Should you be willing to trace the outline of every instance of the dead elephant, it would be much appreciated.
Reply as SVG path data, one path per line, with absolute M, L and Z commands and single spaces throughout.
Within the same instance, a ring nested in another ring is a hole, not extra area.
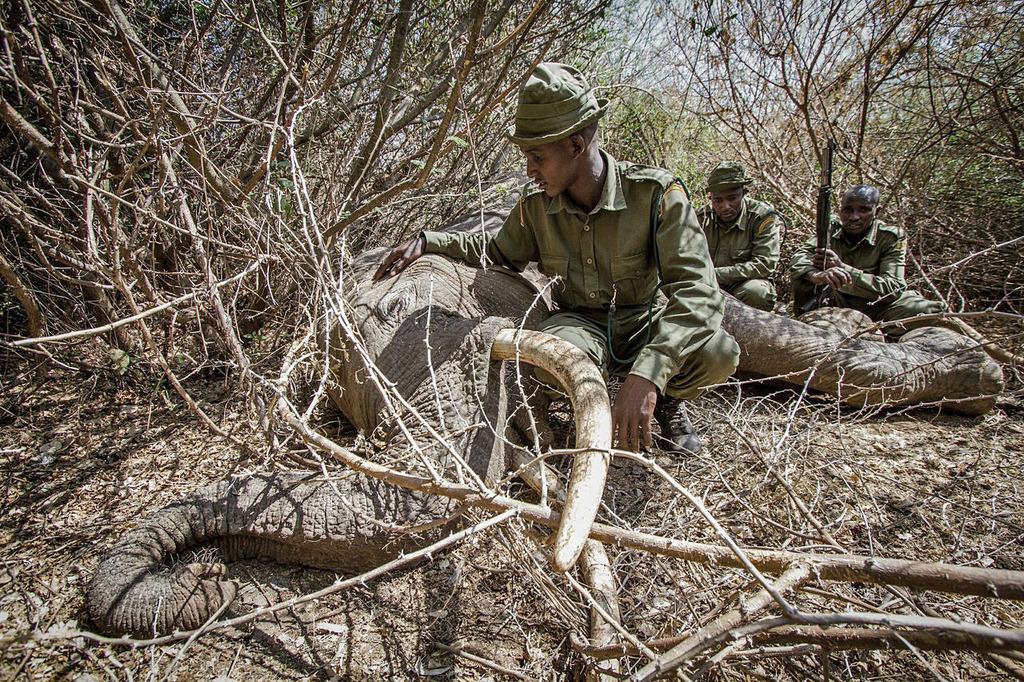
M 370 285 L 369 278 L 384 250 L 364 254 L 351 265 L 345 297 L 350 334 L 333 333 L 337 388 L 330 393 L 343 412 L 363 432 L 384 439 L 390 459 L 406 451 L 414 462 L 401 472 L 409 479 L 421 477 L 428 489 L 433 478 L 467 481 L 460 489 L 467 496 L 484 494 L 509 468 L 510 451 L 501 431 L 509 416 L 508 392 L 516 384 L 497 358 L 523 353 L 565 380 L 576 404 L 577 429 L 585 446 L 601 450 L 577 459 L 567 493 L 561 534 L 555 539 L 570 567 L 582 550 L 603 489 L 610 442 L 610 411 L 603 379 L 584 354 L 560 340 L 533 332 L 515 332 L 523 317 L 534 324 L 544 305 L 525 313 L 536 293 L 525 280 L 510 273 L 476 270 L 439 258 L 423 259 L 400 278 Z M 217 548 L 223 562 L 258 557 L 340 571 L 361 571 L 436 539 L 449 528 L 457 503 L 426 490 L 412 491 L 349 470 L 325 482 L 318 472 L 260 474 L 212 484 L 163 509 L 126 534 L 101 563 L 87 593 L 91 619 L 101 630 L 146 635 L 199 627 L 236 595 L 223 563 L 183 563 L 175 559 L 201 546 Z M 395 392 L 381 391 L 372 379 L 371 364 L 381 371 L 380 380 L 394 386 Z M 579 515 L 590 521 L 572 522 Z
M 398 278 L 375 284 L 368 280 L 384 250 L 362 254 L 349 268 L 346 309 L 354 339 L 335 334 L 335 403 L 364 434 L 374 434 L 394 451 L 405 450 L 415 480 L 461 476 L 466 491 L 485 490 L 509 470 L 510 450 L 500 434 L 509 414 L 508 383 L 493 356 L 495 347 L 505 345 L 498 357 L 510 355 L 509 334 L 525 316 L 528 327 L 543 313 L 534 287 L 519 276 L 496 269 L 476 270 L 433 255 L 419 260 Z M 103 560 L 89 589 L 88 604 L 93 621 L 103 630 L 143 635 L 199 627 L 235 596 L 222 563 L 186 565 L 173 561 L 185 552 L 206 545 L 218 548 L 224 561 L 259 557 L 351 572 L 379 564 L 406 549 L 425 544 L 446 528 L 455 504 L 447 497 L 431 494 L 429 483 L 412 492 L 359 473 L 349 472 L 327 483 L 312 473 L 264 474 L 213 484 L 160 511 L 129 532 Z M 975 415 L 991 409 L 1003 383 L 1000 367 L 971 341 L 942 329 L 923 329 L 906 335 L 900 344 L 886 344 L 759 311 L 729 299 L 725 325 L 742 347 L 740 370 L 838 394 L 851 403 L 906 405 L 927 402 Z M 610 444 L 607 397 L 599 375 L 586 362 L 566 371 L 584 383 L 574 389 L 578 431 L 588 431 L 586 447 L 595 449 L 577 459 L 555 557 L 556 567 L 569 568 L 579 553 L 600 500 L 608 454 L 596 451 Z M 572 355 L 572 349 L 545 349 L 539 346 L 553 366 Z M 463 221 L 463 228 L 481 229 L 475 219 Z M 500 225 L 501 215 L 490 215 L 490 226 Z M 390 383 L 395 393 L 380 389 Z

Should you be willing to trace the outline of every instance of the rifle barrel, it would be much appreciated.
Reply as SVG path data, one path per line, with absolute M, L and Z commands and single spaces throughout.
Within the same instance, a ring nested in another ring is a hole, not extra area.
M 827 249 L 829 244 L 831 213 L 831 200 L 833 165 L 833 156 L 836 146 L 833 140 L 829 139 L 826 148 L 822 168 L 822 182 L 818 190 L 816 210 L 816 245 L 818 249 Z

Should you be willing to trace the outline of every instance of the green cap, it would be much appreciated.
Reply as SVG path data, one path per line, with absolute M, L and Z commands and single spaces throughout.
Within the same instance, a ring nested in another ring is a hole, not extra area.
M 745 172 L 743 166 L 736 162 L 727 161 L 721 163 L 713 169 L 708 179 L 707 187 L 707 191 L 711 192 L 724 191 L 751 184 L 753 180 L 745 176 Z
M 514 129 L 507 131 L 511 141 L 519 145 L 540 145 L 561 140 L 600 119 L 608 108 L 608 100 L 597 98 L 580 71 L 565 64 L 549 62 L 539 64 L 520 89 Z

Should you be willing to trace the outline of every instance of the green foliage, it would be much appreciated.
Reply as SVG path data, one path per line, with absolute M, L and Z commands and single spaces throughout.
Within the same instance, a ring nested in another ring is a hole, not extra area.
M 641 90 L 622 88 L 618 92 L 615 105 L 602 126 L 604 145 L 615 157 L 668 169 L 684 182 L 696 204 L 702 201 L 707 169 L 703 159 L 703 152 L 715 146 L 715 131 L 698 120 L 667 108 L 657 96 Z
M 4 283 L 0 281 L 0 316 L 7 316 L 9 313 L 18 308 L 18 303 L 9 287 Z
M 624 87 L 616 90 L 615 104 L 602 122 L 602 136 L 604 144 L 615 156 L 650 165 L 663 166 L 673 144 L 672 133 L 674 126 L 673 118 L 656 97 L 649 93 Z
M 131 357 L 129 353 L 123 350 L 116 348 L 112 348 L 108 350 L 108 356 L 111 362 L 112 368 L 115 374 L 119 376 L 124 376 L 128 371 L 131 364 Z

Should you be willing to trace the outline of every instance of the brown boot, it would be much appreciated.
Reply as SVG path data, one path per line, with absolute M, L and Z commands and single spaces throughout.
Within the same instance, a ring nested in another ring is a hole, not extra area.
M 667 452 L 675 452 L 680 454 L 693 455 L 700 453 L 702 446 L 701 441 L 694 428 L 688 419 L 683 401 L 667 396 L 660 396 L 654 412 L 654 417 L 660 427 L 663 449 Z

